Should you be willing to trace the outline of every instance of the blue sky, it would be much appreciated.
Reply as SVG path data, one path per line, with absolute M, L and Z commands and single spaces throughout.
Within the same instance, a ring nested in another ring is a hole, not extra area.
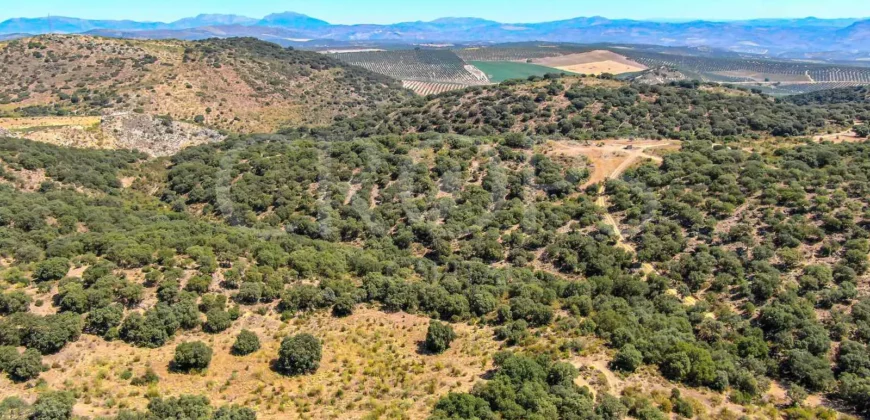
M 333 23 L 391 23 L 403 21 L 426 20 L 448 16 L 469 16 L 486 18 L 506 22 L 532 22 L 598 15 L 614 18 L 653 19 L 689 19 L 730 20 L 752 18 L 797 17 L 813 16 L 826 18 L 841 17 L 870 17 L 870 0 L 733 0 L 721 1 L 699 0 L 415 0 L 158 0 L 123 1 L 114 0 L 0 0 L 0 21 L 13 17 L 68 16 L 98 19 L 123 19 L 169 21 L 202 13 L 232 13 L 258 18 L 273 12 L 294 11 L 323 19 Z

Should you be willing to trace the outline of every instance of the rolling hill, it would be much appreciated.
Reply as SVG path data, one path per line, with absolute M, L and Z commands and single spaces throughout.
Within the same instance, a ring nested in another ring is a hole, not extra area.
M 798 106 L 752 92 L 748 89 L 732 89 L 713 83 L 684 80 L 662 85 L 654 85 L 613 80 L 611 76 L 595 77 L 552 74 L 527 80 L 512 80 L 499 85 L 477 86 L 419 99 L 339 122 L 321 134 L 345 135 L 349 132 L 361 135 L 375 135 L 421 133 L 451 133 L 472 136 L 518 133 L 532 135 L 565 137 L 577 140 L 598 140 L 618 138 L 640 138 L 680 140 L 718 137 L 753 138 L 766 135 L 783 136 L 802 136 L 833 128 L 841 130 L 862 117 L 864 110 Z
M 155 159 L 137 151 L 63 147 L 9 136 L 43 136 L 45 119 L 117 137 L 117 149 L 137 147 L 136 131 L 158 140 L 205 127 L 148 112 L 174 112 L 169 106 L 215 107 L 211 94 L 229 104 L 202 114 L 201 125 L 216 124 L 245 106 L 262 96 L 292 110 L 278 90 L 294 88 L 299 101 L 323 97 L 305 91 L 341 86 L 392 92 L 392 83 L 325 57 L 278 48 L 255 40 L 142 42 L 51 36 L 10 44 L 3 63 L 13 69 L 6 112 L 38 116 L 0 119 L 0 418 L 7 420 L 221 420 L 427 418 L 433 420 L 482 419 L 663 420 L 667 419 L 846 420 L 870 414 L 870 155 L 867 89 L 857 88 L 778 99 L 755 92 L 686 80 L 652 85 L 595 77 L 548 75 L 401 101 L 375 95 L 358 107 L 336 102 L 329 110 L 349 115 L 326 127 L 297 127 L 270 134 L 233 135 L 177 151 L 156 148 L 171 157 Z M 251 79 L 206 81 L 231 74 Z M 233 94 L 236 85 L 258 94 Z
M 350 116 L 379 104 L 397 103 L 409 95 L 398 82 L 313 52 L 295 51 L 251 38 L 192 42 L 176 41 L 134 41 L 83 36 L 50 35 L 0 43 L 0 57 L 4 70 L 0 76 L 0 116 L 12 117 L 141 114 L 194 123 L 212 128 L 239 133 L 272 131 L 280 126 L 329 124 L 337 116 Z

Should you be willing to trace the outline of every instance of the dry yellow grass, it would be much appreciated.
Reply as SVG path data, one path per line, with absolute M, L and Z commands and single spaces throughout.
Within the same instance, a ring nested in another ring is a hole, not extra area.
M 273 315 L 264 316 L 248 313 L 234 323 L 231 329 L 215 336 L 200 332 L 179 334 L 171 343 L 158 349 L 143 349 L 86 335 L 57 354 L 45 357 L 44 362 L 55 367 L 42 375 L 51 389 L 71 389 L 81 395 L 74 411 L 81 416 L 112 415 L 121 407 L 142 408 L 147 404 L 146 394 L 169 396 L 184 394 L 204 394 L 217 406 L 232 403 L 247 406 L 257 411 L 259 419 L 352 419 L 374 414 L 389 418 L 425 418 L 436 401 L 449 391 L 467 391 L 491 365 L 491 357 L 498 347 L 489 328 L 454 324 L 458 337 L 443 355 L 426 355 L 418 353 L 418 343 L 424 340 L 429 318 L 402 313 L 386 313 L 372 309 L 361 309 L 348 318 L 334 318 L 325 313 L 283 323 Z M 311 333 L 323 341 L 323 357 L 317 374 L 297 377 L 284 377 L 270 370 L 270 362 L 276 357 L 281 338 L 303 332 Z M 214 355 L 210 367 L 201 374 L 169 373 L 167 368 L 178 342 L 201 340 L 213 347 Z M 230 348 L 241 328 L 256 331 L 263 347 L 254 354 L 242 357 L 230 355 Z M 160 375 L 160 382 L 151 388 L 134 386 L 118 376 L 129 368 L 137 378 L 150 366 Z M 0 382 L 0 397 L 16 395 L 32 401 L 38 391 L 14 384 L 4 378 Z
M 0 127 L 12 131 L 26 130 L 34 128 L 65 127 L 72 126 L 85 128 L 94 126 L 100 124 L 101 118 L 93 116 L 51 116 L 49 117 L 32 117 L 10 118 L 0 118 Z
M 595 75 L 605 73 L 618 74 L 646 70 L 645 66 L 613 52 L 604 50 L 597 50 L 584 53 L 573 54 L 544 58 L 533 60 L 534 63 L 552 67 L 571 72 L 583 74 L 591 74 Z
M 171 155 L 185 147 L 223 138 L 217 131 L 208 130 L 196 125 L 178 121 L 171 123 L 171 129 L 166 128 L 151 116 L 132 113 L 120 113 L 114 116 L 101 117 L 95 116 L 58 116 L 36 117 L 16 117 L 0 118 L 0 128 L 12 136 L 63 146 L 81 148 L 124 149 L 135 148 L 155 156 Z
M 351 115 L 384 101 L 391 101 L 407 95 L 397 83 L 376 85 L 356 70 L 349 69 L 336 62 L 325 63 L 326 58 L 316 53 L 280 50 L 268 44 L 242 41 L 215 41 L 191 42 L 172 40 L 126 40 L 73 35 L 46 35 L 34 38 L 0 43 L 0 59 L 4 64 L 4 72 L 0 73 L 0 102 L 9 101 L 0 111 L 15 113 L 17 108 L 57 104 L 81 114 L 139 110 L 150 115 L 168 115 L 177 120 L 191 121 L 201 114 L 207 126 L 238 132 L 270 132 L 282 126 L 302 124 L 317 125 L 330 123 L 337 114 Z
M 613 61 L 608 60 L 605 61 L 590 63 L 556 67 L 557 69 L 580 74 L 589 74 L 596 75 L 604 73 L 617 74 L 636 72 L 644 70 L 644 68 L 639 66 L 634 66 Z

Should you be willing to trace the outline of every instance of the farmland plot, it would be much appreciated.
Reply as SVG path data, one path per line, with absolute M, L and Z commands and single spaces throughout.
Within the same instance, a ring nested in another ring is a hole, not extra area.
M 488 84 L 489 81 L 483 73 L 464 62 L 461 58 L 451 51 L 443 50 L 400 50 L 396 51 L 378 51 L 343 53 L 335 54 L 335 57 L 347 63 L 361 67 L 400 80 L 449 83 L 468 85 L 477 85 Z

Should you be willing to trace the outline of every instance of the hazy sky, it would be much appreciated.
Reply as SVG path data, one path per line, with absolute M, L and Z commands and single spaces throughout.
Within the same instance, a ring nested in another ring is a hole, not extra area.
M 403 21 L 430 20 L 438 17 L 461 16 L 481 17 L 506 22 L 534 22 L 597 15 L 613 18 L 656 19 L 699 19 L 730 20 L 752 18 L 797 17 L 815 16 L 824 18 L 845 17 L 870 17 L 870 0 L 619 0 L 615 1 L 601 0 L 165 0 L 125 1 L 121 0 L 0 0 L 0 20 L 16 17 L 65 16 L 99 19 L 122 19 L 168 21 L 203 13 L 233 13 L 258 18 L 273 12 L 294 11 L 336 23 L 391 23 Z

